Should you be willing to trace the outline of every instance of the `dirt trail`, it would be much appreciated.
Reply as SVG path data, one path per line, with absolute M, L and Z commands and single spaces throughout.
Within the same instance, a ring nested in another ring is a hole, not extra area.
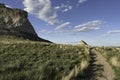
M 93 60 L 92 64 L 90 65 L 92 65 L 91 68 L 94 73 L 93 76 L 96 74 L 100 76 L 96 76 L 96 79 L 99 80 L 114 80 L 114 78 L 115 76 L 113 71 L 111 67 L 104 57 L 98 52 L 94 49 L 91 49 L 91 56 Z M 91 74 L 91 73 L 90 72 L 90 74 Z M 95 79 L 95 78 L 94 77 L 94 79 Z

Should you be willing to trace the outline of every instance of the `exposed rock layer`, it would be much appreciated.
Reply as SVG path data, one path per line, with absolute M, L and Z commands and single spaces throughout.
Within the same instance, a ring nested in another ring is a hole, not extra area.
M 81 40 L 80 43 L 81 46 L 88 46 L 88 45 L 85 41 Z
M 28 17 L 28 13 L 25 11 L 18 9 L 12 9 L 7 7 L 3 4 L 0 4 L 0 35 L 11 35 L 19 37 L 23 37 L 23 38 L 32 40 L 41 41 L 45 41 L 49 42 L 49 41 L 39 38 L 35 31 L 33 27 L 27 18 Z

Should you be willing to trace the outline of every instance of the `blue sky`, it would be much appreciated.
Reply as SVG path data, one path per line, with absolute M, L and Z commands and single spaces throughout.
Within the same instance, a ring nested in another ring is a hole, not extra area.
M 120 4 L 120 0 L 0 0 L 0 3 L 4 3 L 6 6 L 14 8 L 19 8 L 25 10 L 29 13 L 29 17 L 28 17 L 34 28 L 39 36 L 45 39 L 47 39 L 53 42 L 58 43 L 66 43 L 75 44 L 79 43 L 80 40 L 83 40 L 87 42 L 88 44 L 93 45 L 116 46 L 120 46 Z

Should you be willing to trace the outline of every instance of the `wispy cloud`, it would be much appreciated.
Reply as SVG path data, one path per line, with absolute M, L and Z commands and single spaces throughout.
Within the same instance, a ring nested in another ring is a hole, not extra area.
M 60 6 L 56 6 L 56 7 L 53 8 L 57 10 L 61 8 Z
M 105 37 L 110 36 L 115 36 L 120 35 L 120 30 L 112 30 L 110 31 L 109 31 L 102 35 L 103 36 Z
M 46 30 L 46 29 L 39 31 L 42 33 L 49 34 L 53 34 L 54 32 Z
M 25 10 L 30 13 L 34 14 L 40 19 L 52 25 L 59 22 L 57 18 L 57 13 L 55 9 L 51 6 L 51 1 L 49 0 L 24 0 L 23 3 L 25 7 L 24 10 Z
M 44 30 L 39 31 L 42 33 L 49 34 L 50 34 L 62 35 L 73 36 L 78 34 L 78 32 L 88 32 L 89 31 L 101 29 L 103 22 L 99 20 L 94 20 L 96 21 L 90 21 L 79 25 L 74 27 L 71 29 L 66 29 L 68 30 L 62 29 L 69 26 L 70 25 L 72 24 L 70 22 L 66 22 L 56 27 L 54 31 Z
M 111 30 L 113 31 L 108 31 L 107 34 L 109 34 L 120 33 L 120 30 Z
M 55 30 L 61 30 L 59 32 L 66 33 L 75 32 L 73 33 L 78 32 L 88 32 L 89 31 L 101 29 L 101 28 L 103 24 L 103 22 L 99 20 L 94 20 L 96 21 L 91 21 L 81 24 L 78 25 L 73 27 L 72 29 L 64 30 L 62 30 L 61 29 L 70 25 L 70 22 L 66 22 L 62 24 L 55 28 Z
M 63 8 L 62 12 L 66 12 L 72 9 L 72 6 L 70 5 L 65 5 L 67 6 Z
M 81 24 L 74 27 L 74 31 L 77 31 L 79 32 L 82 31 L 80 32 L 84 31 L 88 31 L 100 29 L 102 25 L 102 21 L 98 20 L 94 20 L 96 21 L 92 21 Z
M 59 30 L 65 27 L 70 25 L 70 22 L 66 22 L 56 27 L 55 30 Z
M 72 6 L 68 4 L 61 4 L 60 6 L 56 6 L 55 8 L 56 10 L 60 10 L 62 12 L 66 12 L 72 9 Z
M 78 0 L 78 3 L 82 3 L 88 1 L 86 0 Z

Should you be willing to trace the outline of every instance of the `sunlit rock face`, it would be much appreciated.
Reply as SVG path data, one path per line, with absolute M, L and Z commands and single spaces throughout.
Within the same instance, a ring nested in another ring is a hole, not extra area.
M 88 45 L 85 41 L 81 40 L 79 44 L 82 46 L 88 46 Z
M 27 18 L 28 17 L 28 13 L 25 11 L 18 9 L 12 9 L 7 7 L 3 4 L 0 4 L 0 35 L 12 35 L 25 38 L 32 40 L 44 40 L 40 38 L 39 38 L 35 31 L 33 27 Z

